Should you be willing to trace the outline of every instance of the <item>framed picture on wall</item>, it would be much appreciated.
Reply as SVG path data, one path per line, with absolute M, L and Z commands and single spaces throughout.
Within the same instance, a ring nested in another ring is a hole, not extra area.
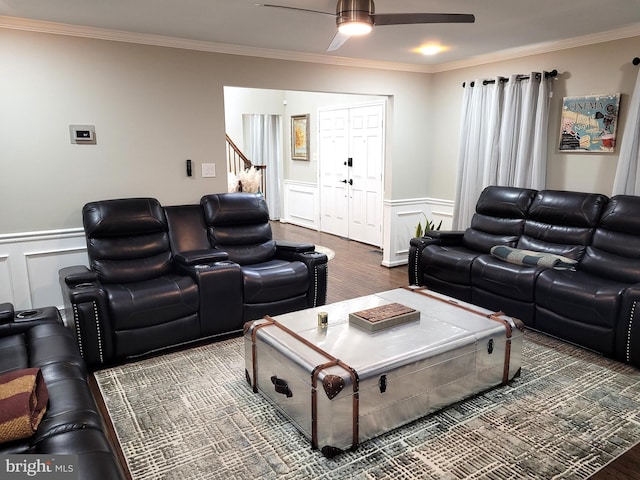
M 610 94 L 563 98 L 560 129 L 559 150 L 567 151 L 601 153 L 606 152 L 611 152 L 615 150 L 620 97 L 619 93 Z
M 291 154 L 293 160 L 309 160 L 310 140 L 310 135 L 309 114 L 303 115 L 295 115 L 291 116 Z

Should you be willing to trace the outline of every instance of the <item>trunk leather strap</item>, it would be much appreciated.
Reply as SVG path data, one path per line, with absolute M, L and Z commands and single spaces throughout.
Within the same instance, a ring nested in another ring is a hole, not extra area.
M 315 367 L 311 373 L 311 382 L 312 388 L 311 392 L 312 422 L 312 437 L 311 442 L 314 449 L 318 449 L 318 429 L 317 406 L 318 377 L 322 371 L 334 366 L 338 366 L 345 370 L 351 377 L 353 390 L 352 401 L 352 445 L 351 450 L 355 450 L 359 442 L 359 377 L 355 369 L 331 355 L 290 329 L 286 327 L 267 315 L 264 318 L 265 321 L 254 326 L 251 334 L 252 346 L 253 368 L 253 391 L 257 393 L 257 331 L 261 328 L 269 326 L 275 326 L 283 331 L 317 353 L 325 357 L 329 361 Z
M 413 292 L 463 309 L 470 312 L 500 323 L 504 326 L 506 333 L 506 342 L 503 375 L 502 384 L 506 385 L 509 379 L 511 348 L 511 340 L 513 333 L 513 327 L 508 321 L 503 318 L 506 315 L 502 312 L 495 312 L 488 314 L 472 308 L 466 305 L 462 305 L 452 299 L 445 299 L 430 293 L 426 288 L 413 288 L 405 285 L 403 288 Z M 524 325 L 520 320 L 514 319 L 514 323 L 519 330 L 524 330 Z

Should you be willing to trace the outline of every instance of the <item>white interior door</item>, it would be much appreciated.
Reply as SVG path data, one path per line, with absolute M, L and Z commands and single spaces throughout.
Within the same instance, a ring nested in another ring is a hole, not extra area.
M 348 238 L 349 233 L 348 190 L 346 181 L 348 173 L 347 166 L 347 159 L 349 151 L 348 125 L 349 110 L 345 109 L 321 111 L 319 117 L 320 142 L 319 147 L 320 179 L 320 195 L 321 203 L 320 214 L 321 231 Z
M 350 109 L 350 139 L 351 151 L 349 163 L 349 238 L 365 243 L 381 246 L 382 242 L 382 179 L 383 157 L 383 105 L 374 105 L 372 106 L 358 107 Z
M 321 209 L 321 230 L 362 242 L 378 246 L 382 245 L 382 214 L 384 147 L 384 104 L 376 104 L 320 112 L 320 135 Z

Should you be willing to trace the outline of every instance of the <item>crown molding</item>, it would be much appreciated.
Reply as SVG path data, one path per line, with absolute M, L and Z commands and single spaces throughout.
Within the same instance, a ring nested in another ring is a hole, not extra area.
M 115 30 L 12 17 L 0 16 L 0 28 L 79 37 L 139 44 L 183 49 L 217 53 L 274 59 L 355 67 L 423 73 L 430 73 L 432 67 L 428 65 L 399 63 L 315 54 L 241 46 L 185 39 L 160 35 L 146 34 Z
M 564 40 L 547 42 L 494 52 L 490 54 L 477 56 L 461 61 L 432 65 L 400 63 L 332 56 L 328 55 L 267 49 L 176 38 L 167 36 L 137 33 L 115 30 L 5 16 L 0 16 L 0 28 L 79 37 L 199 51 L 235 55 L 342 66 L 422 73 L 436 73 L 514 59 L 518 58 L 633 37 L 640 36 L 640 22 L 618 29 Z
M 490 54 L 477 56 L 463 61 L 434 65 L 432 67 L 431 73 L 437 73 L 452 70 L 477 66 L 485 64 L 515 59 L 527 56 L 542 54 L 611 41 L 640 36 L 640 23 L 636 23 L 631 25 L 614 30 L 557 41 L 539 43 L 517 48 L 503 50 Z

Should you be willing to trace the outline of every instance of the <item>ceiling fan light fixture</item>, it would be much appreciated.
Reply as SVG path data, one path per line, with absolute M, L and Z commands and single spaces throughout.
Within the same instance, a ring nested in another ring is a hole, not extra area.
M 375 6 L 372 0 L 339 0 L 336 9 L 336 23 L 340 33 L 346 35 L 366 35 L 372 31 L 374 23 Z
M 338 29 L 340 33 L 347 35 L 353 36 L 362 35 L 366 35 L 372 31 L 373 25 L 370 23 L 356 21 L 354 22 L 346 22 L 339 25 Z

